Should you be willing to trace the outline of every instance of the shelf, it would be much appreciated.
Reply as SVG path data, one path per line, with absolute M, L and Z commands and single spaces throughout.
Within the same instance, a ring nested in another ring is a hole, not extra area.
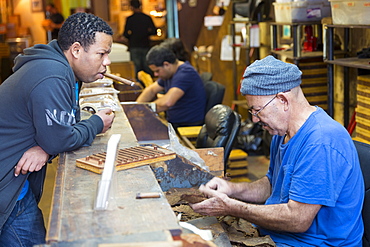
M 349 116 L 350 108 L 350 73 L 349 68 L 353 68 L 370 70 L 370 58 L 360 58 L 354 57 L 340 58 L 334 59 L 334 28 L 342 28 L 344 31 L 343 43 L 344 45 L 343 51 L 347 52 L 344 54 L 350 54 L 351 34 L 350 29 L 370 29 L 370 25 L 344 25 L 328 24 L 324 25 L 326 32 L 326 45 L 328 53 L 327 59 L 323 60 L 328 64 L 328 85 L 329 89 L 328 91 L 329 103 L 328 112 L 330 116 L 334 116 L 334 65 L 343 66 L 343 118 L 344 126 L 347 127 L 349 126 L 350 114 Z
M 269 23 L 272 25 L 277 25 L 281 26 L 284 25 L 288 25 L 292 26 L 297 25 L 303 26 L 304 25 L 316 25 L 321 24 L 321 21 L 311 21 L 307 22 L 295 22 L 291 23 L 287 22 L 288 23 L 276 22 Z
M 338 65 L 342 66 L 347 67 L 357 68 L 370 70 L 370 58 L 363 58 L 352 57 L 348 58 L 344 58 L 332 60 L 325 60 L 326 63 Z
M 229 24 L 248 24 L 252 25 L 260 23 L 256 21 L 240 20 L 234 20 L 229 22 L 231 23 Z
M 251 56 L 248 54 L 252 54 L 251 51 L 255 51 L 257 59 L 259 59 L 259 48 L 263 46 L 263 44 L 262 46 L 259 40 L 258 40 L 259 47 L 251 47 L 250 44 L 251 40 L 255 40 L 251 37 L 251 32 L 250 30 L 253 24 L 258 24 L 260 23 L 255 21 L 237 20 L 232 20 L 234 21 L 229 21 L 230 29 L 230 34 L 232 39 L 232 43 L 231 45 L 232 49 L 233 77 L 233 84 L 234 88 L 232 89 L 234 92 L 234 100 L 238 100 L 238 95 L 237 91 L 238 85 L 240 81 L 240 78 L 238 74 L 238 62 L 236 58 L 237 48 L 244 49 L 246 50 L 246 66 L 249 66 L 251 63 Z M 246 44 L 238 43 L 237 45 L 236 40 L 236 35 L 237 33 L 236 28 L 236 24 L 243 24 L 245 28 L 246 31 L 244 39 L 242 40 L 247 42 Z M 260 31 L 258 28 L 258 32 L 260 33 Z M 259 39 L 259 35 L 258 38 Z
M 299 60 L 304 59 L 318 57 L 323 57 L 323 52 L 321 51 L 306 52 L 302 51 L 300 57 L 294 57 L 293 53 L 294 52 L 290 50 L 288 51 L 276 51 L 272 50 L 271 53 L 281 56 L 285 56 L 291 59 L 299 61 Z
M 339 28 L 362 28 L 366 29 L 370 28 L 370 25 L 351 25 L 335 24 L 325 24 L 326 27 Z
M 300 59 L 304 58 L 323 57 L 323 52 L 318 51 L 312 52 L 307 52 L 303 51 L 301 40 L 304 34 L 303 27 L 309 25 L 313 25 L 317 26 L 318 30 L 317 35 L 318 35 L 317 40 L 318 44 L 320 44 L 322 40 L 322 26 L 320 21 L 316 21 L 312 22 L 306 22 L 284 23 L 277 23 L 279 22 L 270 23 L 271 27 L 272 43 L 271 49 L 273 54 L 283 56 L 287 56 L 295 61 L 294 63 L 298 62 Z M 287 25 L 291 26 L 292 30 L 293 45 L 291 51 L 277 51 L 277 49 L 279 46 L 279 40 L 278 35 L 281 35 L 281 29 L 278 30 L 278 26 L 282 26 Z

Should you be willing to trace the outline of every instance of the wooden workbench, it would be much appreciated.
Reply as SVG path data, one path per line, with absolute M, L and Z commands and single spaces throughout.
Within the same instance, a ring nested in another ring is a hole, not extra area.
M 76 167 L 76 159 L 85 157 L 92 154 L 106 151 L 107 142 L 112 134 L 122 134 L 118 148 L 124 148 L 138 145 L 135 135 L 124 112 L 118 110 L 112 128 L 103 135 L 96 138 L 90 147 L 84 147 L 75 151 L 61 154 L 59 159 L 49 224 L 47 234 L 47 246 L 103 246 L 104 243 L 163 242 L 170 242 L 173 236 L 179 235 L 181 230 L 174 213 L 167 201 L 149 165 L 122 171 L 116 172 L 113 181 L 114 198 L 110 200 L 108 210 L 98 211 L 93 209 L 98 185 L 101 175 Z M 135 199 L 136 194 L 140 192 L 159 192 L 163 195 L 159 198 L 143 199 Z

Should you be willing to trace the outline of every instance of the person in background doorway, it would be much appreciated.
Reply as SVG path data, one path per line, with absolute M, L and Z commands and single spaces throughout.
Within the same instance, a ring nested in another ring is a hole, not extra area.
M 156 111 L 161 112 L 165 111 L 167 120 L 172 124 L 174 128 L 185 126 L 198 126 L 203 124 L 204 120 L 206 101 L 206 96 L 203 83 L 197 71 L 187 62 L 179 61 L 171 50 L 162 46 L 158 45 L 151 48 L 147 55 L 147 62 L 154 74 L 159 79 L 148 87 L 146 87 L 137 99 L 137 102 L 149 102 L 154 100 L 156 104 Z M 163 97 L 156 98 L 157 93 L 164 91 Z
M 209 199 L 191 206 L 195 211 L 204 215 L 218 216 L 227 215 L 243 218 L 258 226 L 262 235 L 270 235 L 278 247 L 283 246 L 361 246 L 364 227 L 361 213 L 364 199 L 364 182 L 356 149 L 350 135 L 342 125 L 334 120 L 320 107 L 310 105 L 305 97 L 301 88 L 301 72 L 296 65 L 286 63 L 268 55 L 265 59 L 256 61 L 245 69 L 240 92 L 246 97 L 254 123 L 258 122 L 273 135 L 270 151 L 270 165 L 266 176 L 252 183 L 233 183 L 217 177 L 199 188 Z
M 55 6 L 56 5 L 49 3 L 46 7 L 46 17 L 47 23 L 44 27 L 49 31 L 51 32 L 51 39 L 57 39 L 59 31 L 64 21 L 64 18 L 62 14 L 60 14 Z
M 130 2 L 133 12 L 131 16 L 127 17 L 125 26 L 124 28 L 123 37 L 128 40 L 128 46 L 130 54 L 130 58 L 133 62 L 135 67 L 135 72 L 136 78 L 139 71 L 144 71 L 152 76 L 153 74 L 149 68 L 146 62 L 146 55 L 151 47 L 150 40 L 150 36 L 156 34 L 156 28 L 151 17 L 143 13 L 141 9 L 141 4 L 139 0 L 132 0 Z
M 0 85 L 0 198 L 0 246 L 32 246 L 45 243 L 45 229 L 42 213 L 37 204 L 41 196 L 45 175 L 45 162 L 49 161 L 59 153 L 72 151 L 84 146 L 90 146 L 97 134 L 106 132 L 112 124 L 114 117 L 111 109 L 101 110 L 87 119 L 80 121 L 79 94 L 78 85 L 83 82 L 87 83 L 102 79 L 110 63 L 108 55 L 111 51 L 113 31 L 108 24 L 98 17 L 85 13 L 78 13 L 70 16 L 61 27 L 59 38 L 46 45 L 38 44 L 33 47 L 25 49 L 23 54 L 16 57 L 12 75 Z

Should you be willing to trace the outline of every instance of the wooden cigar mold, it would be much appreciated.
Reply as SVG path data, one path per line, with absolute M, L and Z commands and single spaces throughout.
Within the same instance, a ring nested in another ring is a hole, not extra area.
M 117 150 L 116 167 L 118 171 L 132 168 L 153 163 L 163 161 L 170 160 L 176 158 L 176 153 L 170 150 L 165 149 L 153 144 L 146 145 L 131 147 Z M 76 160 L 76 166 L 99 174 L 103 172 L 105 161 L 106 156 L 106 152 L 95 154 Z

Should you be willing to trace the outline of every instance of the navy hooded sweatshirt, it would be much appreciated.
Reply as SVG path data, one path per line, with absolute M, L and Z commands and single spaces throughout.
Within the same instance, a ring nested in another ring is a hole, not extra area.
M 47 45 L 40 44 L 24 50 L 24 54 L 17 56 L 15 60 L 14 73 L 0 85 L 0 230 L 14 207 L 21 190 L 27 178 L 29 177 L 30 187 L 35 195 L 40 194 L 46 173 L 35 172 L 24 175 L 14 176 L 14 168 L 25 151 L 34 146 L 41 146 L 49 155 L 56 155 L 63 152 L 75 150 L 83 146 L 91 145 L 96 135 L 102 131 L 104 126 L 99 116 L 95 115 L 86 120 L 79 121 L 79 107 L 76 98 L 76 80 L 72 69 L 55 39 Z M 34 191 L 36 187 L 40 191 Z

